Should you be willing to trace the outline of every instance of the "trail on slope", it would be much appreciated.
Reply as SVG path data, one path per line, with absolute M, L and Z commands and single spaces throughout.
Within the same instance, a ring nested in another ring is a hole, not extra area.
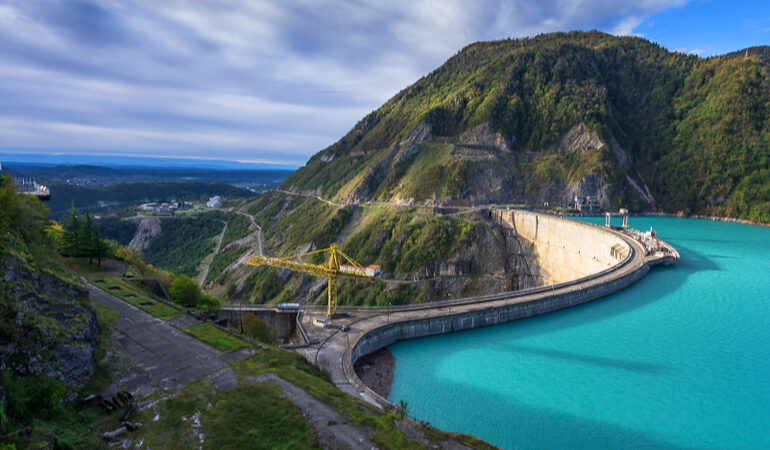
M 224 221 L 219 221 L 224 224 L 224 228 L 220 235 L 217 246 L 214 252 L 211 256 L 206 263 L 204 271 L 201 278 L 198 286 L 202 288 L 208 274 L 211 262 L 214 260 L 215 255 L 219 253 L 224 236 L 227 229 L 228 224 Z
M 262 249 L 262 230 L 261 226 L 257 224 L 253 216 L 238 210 L 234 210 L 235 213 L 248 217 L 253 225 L 257 228 L 257 235 L 258 251 L 260 256 L 264 255 L 263 254 Z

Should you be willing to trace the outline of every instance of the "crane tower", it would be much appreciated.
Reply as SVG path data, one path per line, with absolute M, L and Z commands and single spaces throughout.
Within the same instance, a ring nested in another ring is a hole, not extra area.
M 363 267 L 341 251 L 335 243 L 327 248 L 282 258 L 270 257 L 258 255 L 253 256 L 245 263 L 255 266 L 268 266 L 287 269 L 310 274 L 317 277 L 328 277 L 328 305 L 327 316 L 331 317 L 336 313 L 337 301 L 337 278 L 341 276 L 353 278 L 372 278 L 379 274 L 379 266 L 373 265 Z M 312 264 L 297 260 L 302 257 L 320 253 L 329 254 L 325 264 Z

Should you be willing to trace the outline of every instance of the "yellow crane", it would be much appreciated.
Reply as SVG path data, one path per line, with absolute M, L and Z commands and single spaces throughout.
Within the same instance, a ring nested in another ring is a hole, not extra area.
M 379 266 L 373 265 L 363 267 L 341 251 L 336 244 L 331 244 L 330 248 L 318 250 L 282 258 L 270 257 L 258 255 L 253 256 L 245 263 L 255 266 L 268 266 L 282 268 L 310 274 L 317 277 L 328 277 L 328 309 L 327 314 L 330 318 L 336 313 L 337 301 L 337 276 L 344 276 L 354 278 L 372 278 L 379 273 Z M 325 263 L 320 265 L 307 263 L 295 260 L 302 257 L 320 253 L 328 253 L 328 258 Z M 346 261 L 351 264 L 342 264 Z

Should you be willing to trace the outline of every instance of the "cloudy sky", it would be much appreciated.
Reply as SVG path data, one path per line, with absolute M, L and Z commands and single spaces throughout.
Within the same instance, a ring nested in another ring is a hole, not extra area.
M 220 159 L 302 165 L 309 156 L 337 140 L 366 114 L 471 42 L 534 35 L 542 32 L 597 29 L 619 35 L 638 34 L 674 50 L 707 56 L 770 42 L 770 1 L 669 0 L 247 0 L 0 0 L 0 153 L 129 155 Z

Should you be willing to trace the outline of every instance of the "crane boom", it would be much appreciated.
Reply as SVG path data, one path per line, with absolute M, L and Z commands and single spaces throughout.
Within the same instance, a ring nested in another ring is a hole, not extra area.
M 320 266 L 302 262 L 289 260 L 281 258 L 267 257 L 266 256 L 254 255 L 247 263 L 251 265 L 258 266 L 264 265 L 292 270 L 293 271 L 309 273 L 314 276 L 321 277 L 326 276 L 327 272 Z
M 328 277 L 328 306 L 327 315 L 331 317 L 336 313 L 337 299 L 337 276 L 356 278 L 371 278 L 379 274 L 379 266 L 373 266 L 363 267 L 341 251 L 334 243 L 328 248 L 282 258 L 254 255 L 245 263 L 255 266 L 268 266 L 282 268 L 310 274 L 317 277 Z M 325 263 L 321 265 L 306 263 L 294 259 L 318 253 L 328 253 L 328 258 Z M 343 264 L 344 260 L 351 264 Z

